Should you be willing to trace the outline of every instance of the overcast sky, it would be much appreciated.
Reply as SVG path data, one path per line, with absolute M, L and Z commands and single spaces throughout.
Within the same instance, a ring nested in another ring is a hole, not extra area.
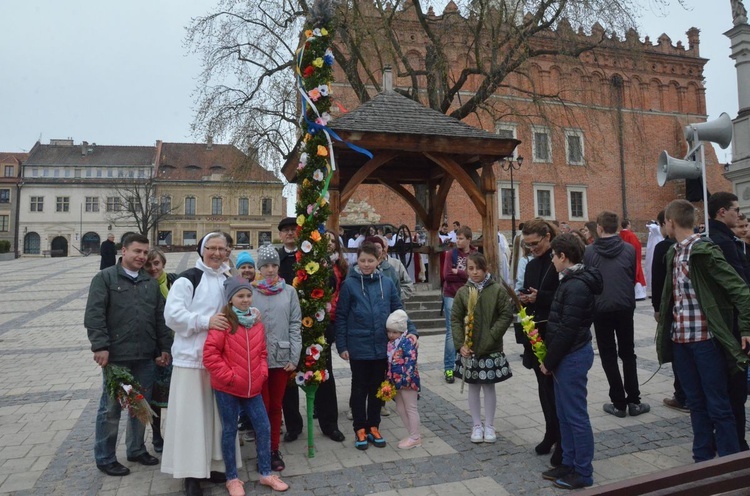
M 185 28 L 192 18 L 207 13 L 216 4 L 216 0 L 132 0 L 124 3 L 95 0 L 0 0 L 0 17 L 3 21 L 0 57 L 0 151 L 28 151 L 38 139 L 47 144 L 51 138 L 73 138 L 77 144 L 84 140 L 102 145 L 151 145 L 158 139 L 165 141 L 202 141 L 203 137 L 190 136 L 190 124 L 193 119 L 193 95 L 201 69 L 199 58 L 184 47 Z M 693 25 L 701 30 L 701 56 L 710 59 L 705 71 L 709 120 L 726 111 L 733 119 L 737 114 L 736 72 L 729 56 L 729 40 L 721 34 L 732 27 L 730 0 L 685 0 L 687 11 L 675 3 L 665 12 L 644 11 L 639 32 L 641 36 L 649 35 L 653 43 L 665 31 L 675 44 L 679 39 L 687 46 L 686 31 Z M 729 151 L 718 151 L 720 161 L 730 160 Z

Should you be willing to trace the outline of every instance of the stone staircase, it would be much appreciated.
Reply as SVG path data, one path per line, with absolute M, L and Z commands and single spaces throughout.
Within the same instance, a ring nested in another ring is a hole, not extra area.
M 431 290 L 417 285 L 416 290 L 413 296 L 405 302 L 404 306 L 407 313 L 419 332 L 420 336 L 435 335 L 444 335 L 445 331 L 445 323 L 444 316 L 441 312 L 442 300 L 441 292 L 438 290 Z

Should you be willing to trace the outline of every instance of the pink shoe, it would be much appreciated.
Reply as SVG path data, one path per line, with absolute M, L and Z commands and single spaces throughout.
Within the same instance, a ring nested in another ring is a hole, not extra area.
M 243 488 L 244 483 L 240 479 L 236 478 L 230 480 L 226 482 L 226 486 L 230 496 L 245 496 L 245 492 Z
M 410 449 L 421 446 L 422 444 L 421 438 L 413 439 L 410 437 L 403 440 L 398 443 L 398 448 L 406 450 L 406 449 Z
M 268 476 L 261 476 L 259 480 L 260 484 L 267 486 L 269 486 L 272 490 L 282 492 L 286 491 L 290 487 L 285 483 L 276 475 L 270 475 Z

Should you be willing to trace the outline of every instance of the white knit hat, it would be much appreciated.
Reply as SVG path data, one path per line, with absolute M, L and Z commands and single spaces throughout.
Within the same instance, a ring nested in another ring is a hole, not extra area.
M 391 313 L 387 319 L 386 324 L 386 329 L 390 331 L 395 331 L 403 333 L 407 331 L 407 326 L 408 316 L 404 310 L 399 309 Z

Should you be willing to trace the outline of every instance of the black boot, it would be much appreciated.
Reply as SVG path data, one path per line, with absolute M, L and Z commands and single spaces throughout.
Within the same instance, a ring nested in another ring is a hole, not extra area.
M 203 492 L 200 486 L 200 480 L 195 478 L 185 478 L 185 496 L 203 496 Z
M 538 444 L 535 448 L 535 452 L 539 455 L 545 455 L 550 453 L 554 444 L 555 440 L 546 436 L 545 437 L 542 442 Z
M 554 467 L 558 467 L 562 465 L 563 455 L 561 444 L 560 442 L 556 442 L 555 449 L 551 457 L 550 461 L 550 465 Z

